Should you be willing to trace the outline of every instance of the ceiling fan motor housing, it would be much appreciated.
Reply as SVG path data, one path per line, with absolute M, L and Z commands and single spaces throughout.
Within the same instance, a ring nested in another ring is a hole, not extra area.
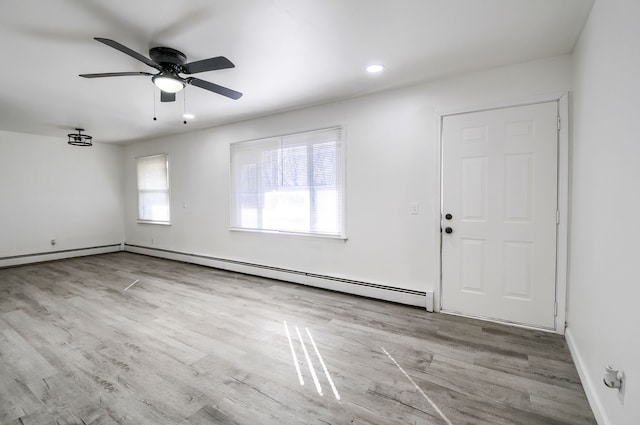
M 151 59 L 156 63 L 162 65 L 171 65 L 178 68 L 185 63 L 187 59 L 186 55 L 179 51 L 171 48 L 165 47 L 154 47 L 149 50 L 149 54 Z

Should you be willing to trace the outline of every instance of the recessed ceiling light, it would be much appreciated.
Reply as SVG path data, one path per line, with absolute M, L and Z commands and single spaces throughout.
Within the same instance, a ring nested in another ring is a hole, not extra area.
M 196 117 L 193 114 L 189 113 L 185 113 L 183 116 L 184 119 L 193 119 Z
M 378 73 L 384 70 L 384 66 L 380 64 L 375 64 L 367 67 L 366 70 L 370 73 Z

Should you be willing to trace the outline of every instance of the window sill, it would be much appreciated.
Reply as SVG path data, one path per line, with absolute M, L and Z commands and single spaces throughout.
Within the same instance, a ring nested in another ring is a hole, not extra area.
M 347 241 L 348 239 L 346 235 L 339 235 L 319 234 L 298 232 L 284 231 L 272 230 L 250 229 L 230 227 L 229 229 L 231 232 L 248 233 L 266 234 L 287 236 L 300 237 L 305 237 L 317 239 L 327 239 L 336 240 Z
M 137 220 L 137 224 L 152 225 L 170 226 L 172 225 L 171 222 L 152 221 L 144 220 Z

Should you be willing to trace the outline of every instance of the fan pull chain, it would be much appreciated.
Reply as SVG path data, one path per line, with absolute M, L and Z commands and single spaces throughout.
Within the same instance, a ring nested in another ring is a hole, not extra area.
M 157 121 L 156 112 L 156 90 L 154 86 L 153 89 L 153 120 L 156 121 Z
M 183 89 L 183 122 L 186 126 L 187 123 L 186 114 L 186 89 Z

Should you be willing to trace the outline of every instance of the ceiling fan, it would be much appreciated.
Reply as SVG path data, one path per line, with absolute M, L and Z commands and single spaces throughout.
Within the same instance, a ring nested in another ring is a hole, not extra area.
M 121 72 L 86 74 L 80 74 L 79 77 L 90 78 L 95 78 L 125 76 L 151 76 L 151 80 L 161 91 L 161 102 L 173 102 L 176 98 L 175 94 L 181 90 L 188 84 L 237 100 L 241 97 L 242 93 L 233 90 L 195 77 L 182 77 L 178 74 L 192 74 L 236 67 L 227 57 L 220 56 L 193 62 L 186 63 L 187 57 L 180 51 L 166 47 L 154 47 L 149 50 L 150 59 L 115 41 L 110 39 L 94 37 L 94 39 L 134 58 L 159 71 L 156 75 L 148 72 Z

